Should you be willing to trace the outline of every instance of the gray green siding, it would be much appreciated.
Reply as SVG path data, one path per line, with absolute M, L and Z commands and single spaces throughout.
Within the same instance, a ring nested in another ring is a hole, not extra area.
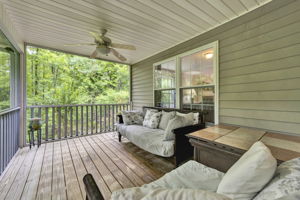
M 260 128 L 293 134 L 300 134 L 300 0 L 273 0 L 272 2 L 221 26 L 142 61 L 132 66 L 132 99 L 134 108 L 138 109 L 145 105 L 152 106 L 153 102 L 153 81 L 152 67 L 153 63 L 157 62 L 217 40 L 219 40 L 219 56 L 220 122 L 225 123 Z

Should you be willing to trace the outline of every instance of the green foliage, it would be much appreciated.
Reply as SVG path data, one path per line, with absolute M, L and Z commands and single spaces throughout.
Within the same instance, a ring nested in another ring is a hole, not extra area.
M 27 47 L 27 105 L 51 105 L 74 104 L 79 104 L 94 103 L 98 104 L 115 103 L 128 103 L 129 99 L 129 73 L 128 66 L 120 64 L 92 59 L 87 58 L 39 48 L 31 47 Z
M 6 109 L 10 107 L 10 54 L 2 51 L 0 51 L 0 110 L 2 110 Z

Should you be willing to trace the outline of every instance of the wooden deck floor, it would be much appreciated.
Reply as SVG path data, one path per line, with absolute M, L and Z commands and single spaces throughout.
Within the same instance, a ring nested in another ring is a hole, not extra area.
M 68 199 L 72 200 L 79 199 L 85 199 L 85 192 L 82 178 L 87 173 L 91 173 L 95 179 L 101 191 L 104 195 L 106 199 L 110 198 L 111 192 L 118 189 L 139 186 L 152 181 L 174 168 L 170 160 L 153 155 L 142 150 L 131 143 L 125 140 L 121 143 L 118 142 L 115 133 L 107 133 L 105 134 L 95 135 L 71 139 L 44 144 L 37 148 L 28 149 L 28 147 L 20 149 L 14 157 L 0 178 L 0 199 L 10 199 L 14 200 L 21 199 L 27 200 L 36 199 Z

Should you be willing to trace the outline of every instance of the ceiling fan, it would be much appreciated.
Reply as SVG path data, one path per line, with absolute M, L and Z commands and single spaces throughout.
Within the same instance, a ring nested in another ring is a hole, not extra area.
M 105 36 L 105 35 L 107 32 L 107 30 L 106 29 L 102 29 L 101 28 L 100 33 L 92 32 L 88 32 L 94 37 L 95 41 L 94 43 L 88 43 L 74 44 L 64 45 L 67 46 L 83 46 L 85 45 L 96 46 L 96 50 L 92 53 L 90 57 L 93 58 L 95 58 L 98 54 L 107 55 L 110 53 L 111 53 L 120 60 L 122 61 L 126 61 L 127 59 L 118 52 L 115 48 L 130 50 L 136 50 L 135 46 L 131 45 L 122 44 L 112 43 L 111 39 Z

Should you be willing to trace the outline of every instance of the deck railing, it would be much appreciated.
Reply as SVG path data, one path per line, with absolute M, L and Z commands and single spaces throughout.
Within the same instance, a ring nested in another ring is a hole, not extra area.
M 1 175 L 7 165 L 17 151 L 19 147 L 19 126 L 20 108 L 18 107 L 6 111 L 1 113 L 0 114 L 0 175 Z
M 37 117 L 42 119 L 43 126 L 42 129 L 42 142 L 57 140 L 75 137 L 92 134 L 108 132 L 115 130 L 116 114 L 124 110 L 130 110 L 130 104 L 82 104 L 78 105 L 53 105 L 27 106 L 27 119 Z

